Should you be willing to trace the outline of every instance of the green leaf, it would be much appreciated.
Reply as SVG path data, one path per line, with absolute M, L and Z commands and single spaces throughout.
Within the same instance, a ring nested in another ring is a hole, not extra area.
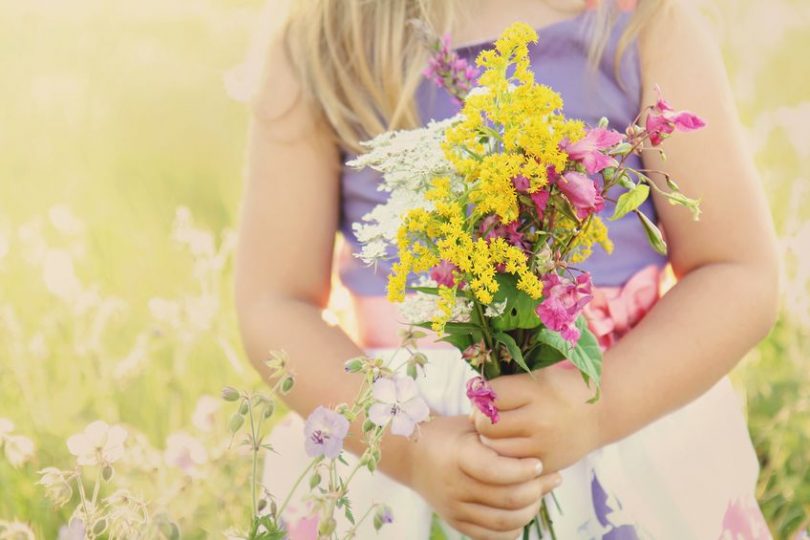
M 419 292 L 426 294 L 433 295 L 438 295 L 438 291 L 439 291 L 438 287 L 422 287 L 415 286 L 406 288 L 410 291 Z
M 470 335 L 458 334 L 449 334 L 436 341 L 445 342 L 451 344 L 462 352 L 474 343 L 475 341 Z
M 581 334 L 577 344 L 573 345 L 556 332 L 544 327 L 535 337 L 535 341 L 544 345 L 545 354 L 552 358 L 557 354 L 571 361 L 579 370 L 586 382 L 593 381 L 597 388 L 597 398 L 601 376 L 602 354 L 595 336 L 591 333 L 583 316 L 579 316 L 575 323 Z
M 526 363 L 521 350 L 512 336 L 504 332 L 500 332 L 493 335 L 497 341 L 507 347 L 507 349 L 515 362 L 523 369 L 527 372 L 531 374 L 531 370 Z
M 649 218 L 637 209 L 635 212 L 644 228 L 650 244 L 656 252 L 662 255 L 667 255 L 667 246 L 664 240 L 661 232 Z
M 536 328 L 542 323 L 534 310 L 539 302 L 524 292 L 517 289 L 517 277 L 510 274 L 497 274 L 495 278 L 499 286 L 498 292 L 494 296 L 493 304 L 506 301 L 506 306 L 501 316 L 490 319 L 492 328 L 497 331 L 506 331 L 516 329 L 531 329 Z
M 701 210 L 699 205 L 701 201 L 689 198 L 682 193 L 677 191 L 666 194 L 666 196 L 670 204 L 675 205 L 680 205 L 690 210 L 694 221 L 699 221 Z
M 649 196 L 650 190 L 649 186 L 642 184 L 638 184 L 620 196 L 615 207 L 614 212 L 610 219 L 612 221 L 619 219 L 630 212 L 635 210 L 645 202 Z

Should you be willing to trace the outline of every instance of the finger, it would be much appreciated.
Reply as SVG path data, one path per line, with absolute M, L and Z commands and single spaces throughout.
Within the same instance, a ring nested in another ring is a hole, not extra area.
M 521 413 L 527 408 L 520 408 L 518 409 L 502 412 L 497 423 L 492 423 L 491 420 L 478 410 L 473 416 L 474 424 L 475 428 L 478 433 L 487 437 L 495 439 L 528 436 L 527 428 L 530 424 L 526 421 L 525 414 Z
M 495 405 L 499 411 L 506 411 L 519 408 L 529 403 L 536 394 L 538 390 L 536 383 L 532 376 L 537 377 L 537 374 L 516 375 L 501 377 L 488 381 L 496 395 Z
M 535 446 L 532 439 L 525 437 L 517 437 L 497 439 L 492 439 L 479 434 L 479 438 L 482 445 L 492 450 L 500 456 L 506 458 L 525 458 L 532 455 L 536 452 Z M 543 459 L 542 455 L 537 458 Z
M 465 502 L 481 504 L 489 507 L 507 510 L 517 510 L 538 502 L 542 497 L 548 480 L 545 475 L 533 480 L 519 484 L 503 485 L 494 485 L 477 482 L 472 482 Z
M 459 517 L 460 521 L 467 522 L 492 531 L 505 532 L 520 529 L 530 522 L 538 513 L 540 505 L 540 500 L 519 510 L 508 510 L 493 508 L 483 505 L 471 503 L 464 504 L 460 509 L 460 513 Z
M 506 485 L 522 483 L 540 476 L 543 470 L 542 463 L 536 458 L 517 459 L 513 457 L 504 457 L 494 450 L 483 445 L 478 439 L 477 434 L 471 434 L 470 439 L 465 440 L 459 454 L 459 464 L 462 471 L 469 476 L 485 484 Z M 514 439 L 503 439 L 508 442 Z
M 451 524 L 456 530 L 473 540 L 513 540 L 518 539 L 522 532 L 522 528 L 516 529 L 511 531 L 501 532 L 485 529 L 472 523 L 464 522 L 455 522 Z

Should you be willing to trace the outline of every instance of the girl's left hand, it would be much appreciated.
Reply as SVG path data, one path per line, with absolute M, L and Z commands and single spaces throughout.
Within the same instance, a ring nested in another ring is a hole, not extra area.
M 586 403 L 594 394 L 594 389 L 586 386 L 578 370 L 552 366 L 535 372 L 504 376 L 489 381 L 497 396 L 495 403 L 500 412 L 500 420 L 494 424 L 481 412 L 474 408 L 473 419 L 482 442 L 503 456 L 519 458 L 537 457 L 541 460 L 547 472 L 558 471 L 575 463 L 587 454 L 603 445 L 602 426 L 605 405 L 603 395 L 595 404 Z

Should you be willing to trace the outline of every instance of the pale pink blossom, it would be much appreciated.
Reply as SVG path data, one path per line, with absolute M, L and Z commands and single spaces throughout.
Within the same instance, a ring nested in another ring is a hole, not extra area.
M 215 426 L 216 415 L 223 405 L 221 400 L 209 395 L 202 395 L 197 402 L 192 417 L 192 424 L 198 429 L 203 432 L 210 432 Z
M 429 408 L 422 397 L 414 380 L 406 376 L 392 378 L 382 377 L 373 383 L 372 394 L 376 402 L 369 408 L 368 417 L 373 423 L 379 426 L 385 426 L 390 420 L 391 426 L 391 432 L 395 435 L 410 436 L 418 423 L 424 422 L 429 416 Z
M 169 465 L 178 468 L 187 475 L 193 478 L 199 478 L 204 475 L 202 467 L 208 462 L 208 454 L 203 444 L 196 438 L 184 432 L 177 432 L 168 437 L 166 443 L 166 448 L 164 452 L 164 460 Z

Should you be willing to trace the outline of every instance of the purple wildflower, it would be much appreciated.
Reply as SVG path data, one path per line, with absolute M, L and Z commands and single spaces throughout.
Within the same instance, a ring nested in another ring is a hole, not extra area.
M 382 427 L 391 421 L 391 432 L 395 435 L 410 436 L 415 428 L 416 424 L 427 420 L 429 413 L 429 408 L 421 396 L 414 380 L 408 377 L 387 378 L 383 377 L 374 382 L 371 393 L 376 401 L 368 410 L 368 417 L 375 425 Z
M 457 53 L 450 48 L 450 36 L 446 33 L 442 38 L 436 41 L 433 47 L 434 55 L 429 61 L 428 65 L 423 74 L 441 88 L 443 88 L 449 92 L 457 104 L 461 104 L 464 98 L 475 84 L 479 75 L 478 69 L 472 66 L 464 59 L 459 57 Z
M 320 406 L 308 416 L 305 427 L 305 451 L 311 457 L 325 456 L 330 459 L 337 459 L 343 448 L 343 442 L 349 430 L 349 422 L 345 417 L 326 407 Z

